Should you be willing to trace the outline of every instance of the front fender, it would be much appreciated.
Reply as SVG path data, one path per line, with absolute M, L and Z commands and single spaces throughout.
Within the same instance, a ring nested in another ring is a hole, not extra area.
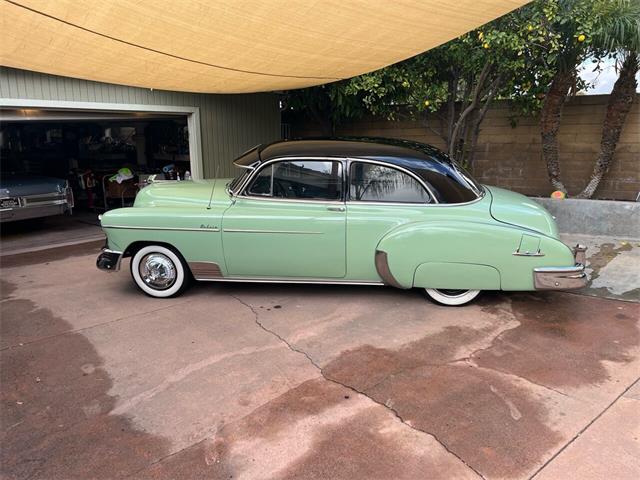
M 167 244 L 177 249 L 188 262 L 216 262 L 223 265 L 220 222 L 223 206 L 215 206 L 211 209 L 179 207 L 133 207 L 111 210 L 102 215 L 101 222 L 102 227 L 108 239 L 108 247 L 125 253 L 131 245 L 138 242 L 148 243 Z

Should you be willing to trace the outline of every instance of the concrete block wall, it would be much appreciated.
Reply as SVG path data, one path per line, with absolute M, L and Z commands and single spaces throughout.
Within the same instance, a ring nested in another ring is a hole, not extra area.
M 487 114 L 481 130 L 473 170 L 474 176 L 483 183 L 499 186 L 533 196 L 548 196 L 552 190 L 547 177 L 546 168 L 541 156 L 541 146 L 538 119 L 533 117 L 516 118 L 516 127 L 511 126 L 513 113 L 507 102 L 496 102 Z M 579 193 L 588 181 L 600 147 L 600 142 L 608 95 L 574 96 L 565 106 L 559 134 L 561 165 L 561 176 L 571 195 Z M 618 145 L 612 166 L 600 186 L 594 198 L 620 200 L 635 200 L 640 188 L 640 95 L 638 95 L 627 120 Z M 338 130 L 337 135 L 360 135 L 402 138 L 429 143 L 444 148 L 443 140 L 416 121 L 388 121 L 380 118 L 368 117 L 344 125 Z M 305 121 L 291 125 L 293 137 L 316 136 L 321 134 L 318 128 L 311 123 Z M 432 124 L 437 125 L 435 118 Z

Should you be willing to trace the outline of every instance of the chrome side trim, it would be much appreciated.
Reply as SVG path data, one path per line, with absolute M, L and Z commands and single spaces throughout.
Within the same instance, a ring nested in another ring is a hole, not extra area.
M 275 230 L 267 230 L 245 229 L 230 229 L 224 228 L 223 231 L 225 233 L 252 233 L 275 234 L 307 234 L 320 235 L 325 232 L 309 231 L 297 231 Z
M 188 265 L 192 273 L 196 280 L 202 280 L 217 279 L 222 277 L 222 273 L 220 267 L 217 263 L 213 262 L 188 262 Z
M 205 281 L 230 282 L 259 283 L 308 284 L 355 285 L 382 286 L 385 284 L 376 281 L 340 280 L 308 278 L 292 278 L 286 277 L 282 278 L 278 277 L 236 277 L 233 276 L 227 277 L 202 279 Z
M 221 230 L 217 227 L 209 227 L 193 228 L 171 227 L 155 227 L 137 226 L 115 225 L 102 225 L 102 228 L 121 229 L 146 230 L 178 231 L 206 232 L 218 232 Z
M 385 285 L 392 286 L 396 288 L 405 289 L 395 278 L 391 272 L 388 265 L 387 252 L 377 250 L 375 254 L 375 266 L 378 274 L 382 280 Z
M 534 268 L 533 272 L 535 289 L 540 290 L 558 290 L 577 289 L 585 287 L 587 282 L 587 277 L 584 271 L 584 265 L 579 264 L 569 267 L 546 267 Z

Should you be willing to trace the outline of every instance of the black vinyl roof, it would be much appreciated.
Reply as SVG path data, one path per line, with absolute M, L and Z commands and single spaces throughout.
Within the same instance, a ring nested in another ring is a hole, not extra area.
M 451 160 L 440 150 L 430 145 L 407 140 L 371 137 L 337 137 L 333 138 L 314 138 L 279 141 L 269 144 L 259 145 L 244 153 L 234 161 L 238 167 L 250 167 L 257 163 L 283 157 L 340 157 L 377 159 L 384 158 L 386 162 L 394 164 L 393 158 L 402 159 L 401 165 L 407 168 L 407 161 L 414 160 L 418 169 L 423 162 L 451 165 Z
M 460 203 L 470 201 L 481 196 L 483 189 L 472 177 L 458 166 L 442 151 L 430 145 L 407 140 L 369 137 L 338 137 L 336 138 L 315 138 L 281 141 L 257 146 L 246 152 L 235 160 L 234 164 L 243 168 L 252 168 L 261 163 L 274 159 L 290 157 L 328 157 L 376 160 L 408 169 L 419 176 L 431 186 L 440 203 Z

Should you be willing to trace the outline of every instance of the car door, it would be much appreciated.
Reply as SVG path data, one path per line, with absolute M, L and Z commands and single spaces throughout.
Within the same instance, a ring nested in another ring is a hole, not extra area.
M 376 249 L 381 239 L 391 230 L 401 225 L 428 219 L 428 205 L 433 202 L 433 198 L 416 176 L 407 171 L 396 166 L 374 161 L 360 159 L 350 160 L 347 191 L 347 252 L 349 280 L 369 280 L 379 278 L 374 262 Z
M 234 197 L 234 201 L 224 214 L 222 225 L 223 248 L 228 275 L 240 277 L 267 277 L 276 278 L 299 277 L 319 279 L 344 277 L 346 272 L 345 241 L 346 216 L 343 194 L 343 161 L 332 159 L 281 159 L 264 163 L 252 177 L 244 190 Z

